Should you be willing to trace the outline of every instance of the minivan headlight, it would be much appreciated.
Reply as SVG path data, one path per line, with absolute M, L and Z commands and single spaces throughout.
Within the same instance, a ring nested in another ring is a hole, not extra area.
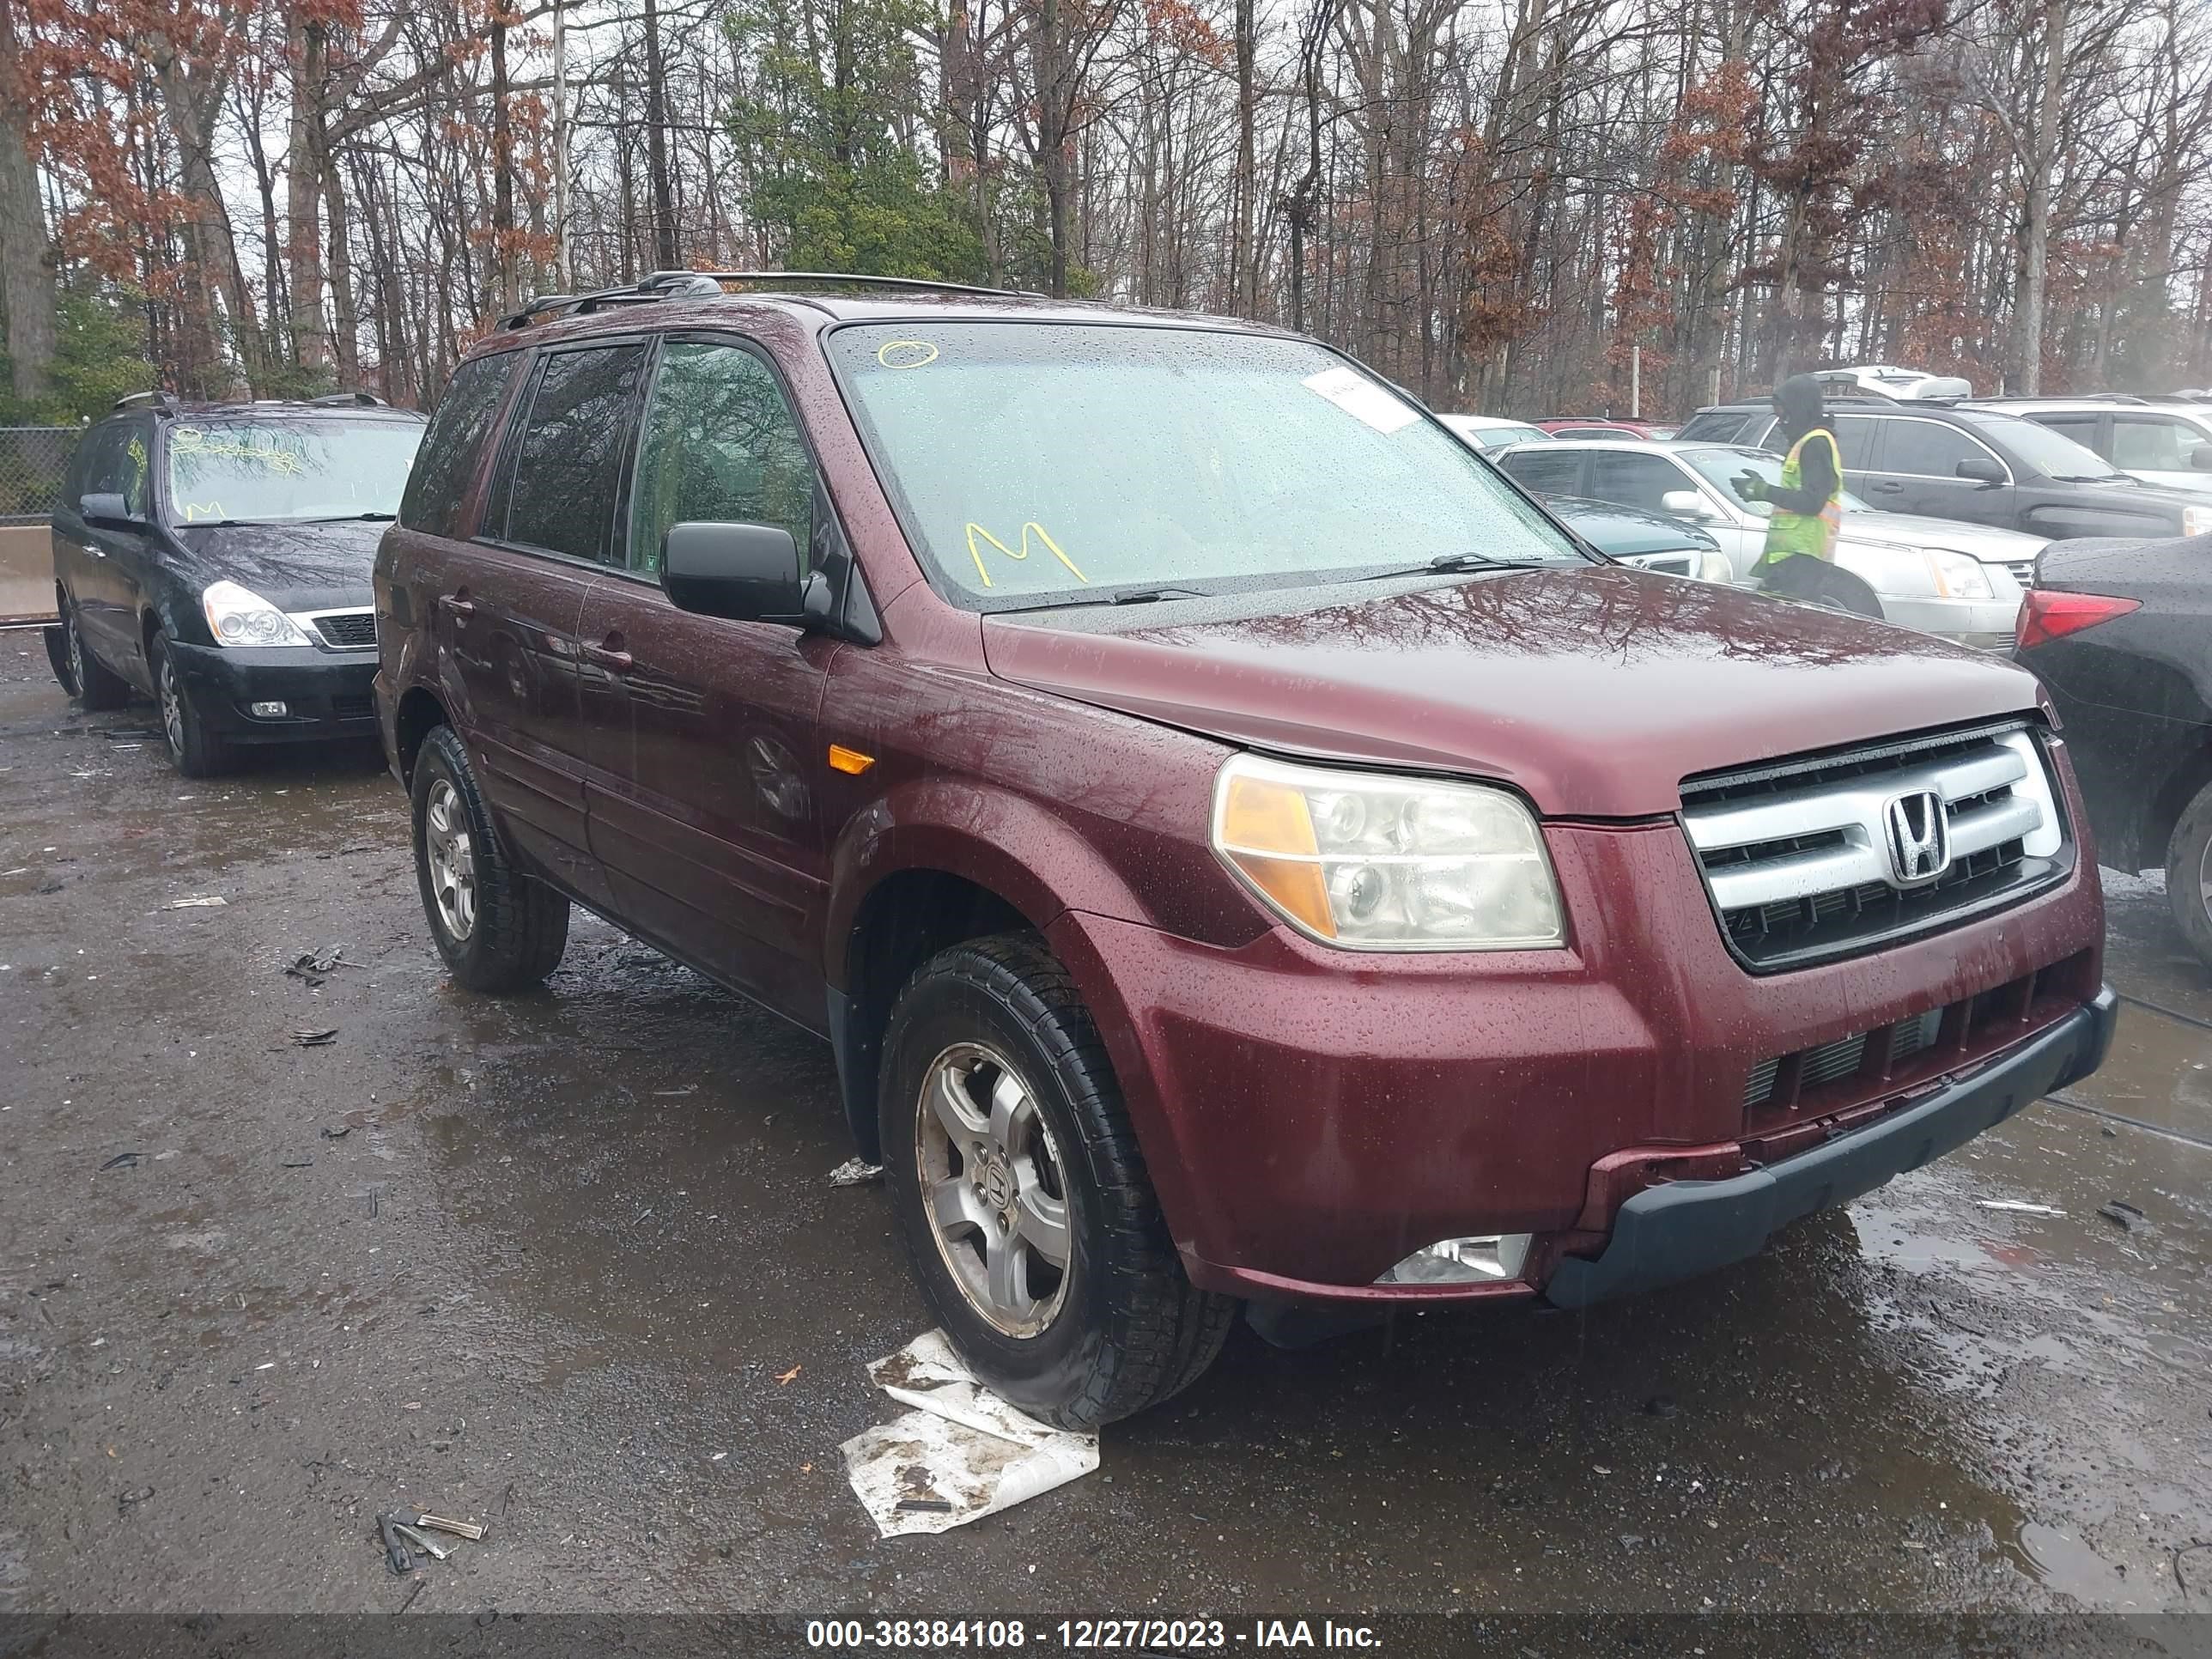
M 2185 537 L 2192 537 L 2212 532 L 2212 506 L 2184 506 L 2181 511 L 2182 523 L 2182 534 Z
M 222 580 L 209 586 L 202 594 L 203 608 L 216 643 L 231 647 L 301 646 L 312 643 L 296 623 L 277 607 L 239 584 Z
M 1492 950 L 1559 947 L 1565 943 L 1560 900 L 1535 819 L 1516 796 L 1496 787 L 1291 764 L 1253 755 L 1238 755 L 1222 766 L 1215 789 L 1212 841 L 1223 861 L 1262 902 L 1311 938 L 1344 948 L 1382 951 Z

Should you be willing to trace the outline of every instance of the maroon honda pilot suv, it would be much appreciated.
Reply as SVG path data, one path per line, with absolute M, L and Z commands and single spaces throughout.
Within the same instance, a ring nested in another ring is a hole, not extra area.
M 1838 614 L 1609 563 L 1386 383 L 1315 341 L 1254 325 L 919 284 L 671 274 L 515 316 L 471 349 L 437 411 L 376 569 L 380 711 L 411 819 L 428 926 L 457 981 L 483 993 L 529 988 L 556 966 L 576 902 L 829 1040 L 859 1150 L 878 1159 L 928 1309 L 989 1385 L 1060 1424 L 1097 1425 L 1162 1401 L 1205 1370 L 1241 1304 L 1348 1313 L 1540 1296 L 1571 1308 L 1739 1261 L 1788 1222 L 1925 1164 L 2099 1065 L 2110 1036 L 2101 901 L 2067 751 L 2033 678 L 2002 659 Z

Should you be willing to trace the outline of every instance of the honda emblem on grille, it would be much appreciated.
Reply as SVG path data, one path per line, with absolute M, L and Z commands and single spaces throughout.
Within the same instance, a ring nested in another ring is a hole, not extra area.
M 1942 799 L 1933 791 L 1923 791 L 1892 798 L 1886 805 L 1884 817 L 1890 860 L 1896 883 L 1904 885 L 1922 884 L 1941 876 L 1952 860 L 1948 817 Z

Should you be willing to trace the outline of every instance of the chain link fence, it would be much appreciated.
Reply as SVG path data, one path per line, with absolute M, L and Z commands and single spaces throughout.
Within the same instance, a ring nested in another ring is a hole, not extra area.
M 67 466 L 83 428 L 64 427 L 0 427 L 0 526 L 36 525 L 47 521 L 58 502 Z

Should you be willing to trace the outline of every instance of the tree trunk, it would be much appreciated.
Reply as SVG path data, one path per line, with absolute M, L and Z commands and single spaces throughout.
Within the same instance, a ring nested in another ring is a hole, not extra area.
M 1237 129 L 1234 183 L 1235 210 L 1231 256 L 1232 309 L 1237 316 L 1253 317 L 1257 312 L 1257 255 L 1253 243 L 1256 176 L 1255 131 L 1256 113 L 1255 64 L 1257 34 L 1255 0 L 1235 0 L 1235 46 L 1237 80 Z
M 2021 240 L 2022 271 L 2019 314 L 2018 385 L 2009 389 L 2022 396 L 2040 395 L 2045 331 L 2052 178 L 2055 171 L 2065 68 L 2066 0 L 2045 0 L 2045 51 L 2043 83 L 2027 172 Z
M 0 0 L 0 319 L 4 319 L 14 393 L 25 401 L 40 394 L 58 345 L 57 293 L 36 169 L 27 131 L 33 88 L 16 31 L 13 0 Z
M 675 210 L 672 198 L 666 140 L 665 78 L 661 46 L 657 0 L 644 0 L 643 27 L 647 76 L 646 108 L 649 182 L 652 198 L 653 261 L 658 270 L 679 269 Z
M 296 9 L 289 11 L 288 46 L 295 66 L 286 168 L 290 313 L 289 321 L 294 361 L 305 368 L 319 369 L 330 365 L 331 342 L 324 309 L 325 273 L 319 205 L 325 161 L 322 96 L 326 76 L 327 45 L 322 25 L 305 22 Z
M 495 197 L 492 227 L 497 307 L 503 315 L 520 307 L 520 280 L 517 268 L 514 173 L 507 47 L 507 25 L 504 0 L 494 0 L 501 8 L 495 12 L 490 40 L 491 58 L 492 141 Z M 337 226 L 332 227 L 333 246 L 337 244 Z
M 336 323 L 333 343 L 339 384 L 347 388 L 358 387 L 360 376 L 358 345 L 360 319 L 352 279 L 348 204 L 336 156 L 325 155 L 324 191 L 330 238 L 330 275 Z

